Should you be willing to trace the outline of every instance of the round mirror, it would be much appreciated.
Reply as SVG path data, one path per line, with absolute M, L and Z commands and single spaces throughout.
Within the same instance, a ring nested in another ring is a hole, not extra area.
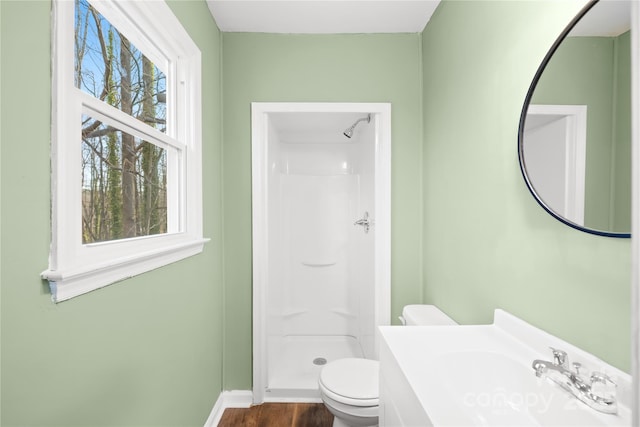
M 630 0 L 597 0 L 591 2 L 574 18 L 551 48 L 537 72 L 527 94 L 520 120 L 518 147 L 520 166 L 529 190 L 543 208 L 560 221 L 579 230 L 599 235 L 615 237 L 630 237 L 631 223 L 631 132 Z

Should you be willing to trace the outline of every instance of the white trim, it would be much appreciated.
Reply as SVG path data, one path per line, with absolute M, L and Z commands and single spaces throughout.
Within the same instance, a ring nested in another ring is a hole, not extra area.
M 268 181 L 267 176 L 268 172 L 265 167 L 268 163 L 267 143 L 266 139 L 268 123 L 267 115 L 271 110 L 252 102 L 252 203 L 253 209 L 252 216 L 253 288 L 253 340 L 253 396 L 255 403 L 264 403 L 264 390 L 266 386 L 267 355 L 266 313 L 261 307 L 266 299 L 265 286 L 268 280 L 268 264 L 267 259 L 268 247 L 267 234 L 268 226 L 266 205 L 267 185 Z
M 631 121 L 632 171 L 632 202 L 631 265 L 631 337 L 632 347 L 631 351 L 632 385 L 632 425 L 640 425 L 640 3 L 633 1 L 631 6 Z
M 219 396 L 209 416 L 204 425 L 204 427 L 217 427 L 226 408 L 250 408 L 253 399 L 252 392 L 248 390 L 234 390 L 232 391 L 223 391 Z
M 258 102 L 251 104 L 252 112 L 252 172 L 253 288 L 253 397 L 256 404 L 266 402 L 265 393 L 267 369 L 267 359 L 266 314 L 264 308 L 266 297 L 265 290 L 268 276 L 267 253 L 267 211 L 266 206 L 268 174 L 266 140 L 269 113 L 300 112 L 323 113 L 327 112 L 358 113 L 366 112 L 376 116 L 375 167 L 375 204 L 376 218 L 375 263 L 375 283 L 376 301 L 375 316 L 377 325 L 390 325 L 390 295 L 391 257 L 390 253 L 391 231 L 390 204 L 391 194 L 391 104 L 387 103 L 267 103 Z
M 109 260 L 105 265 L 93 265 L 89 268 L 79 268 L 74 271 L 43 271 L 42 277 L 48 279 L 53 302 L 61 302 L 69 299 L 137 275 L 189 257 L 202 252 L 204 245 L 210 239 L 202 239 L 198 241 L 190 241 L 170 247 L 164 247 L 158 250 L 138 254 L 134 257 L 129 256 L 118 259 Z
M 151 59 L 167 72 L 167 134 L 163 133 L 76 88 L 73 81 L 73 41 L 74 2 L 69 0 L 54 0 L 52 8 L 53 45 L 52 118 L 52 233 L 49 268 L 40 275 L 50 282 L 53 302 L 59 302 L 202 252 L 204 244 L 202 218 L 202 164 L 201 52 L 165 2 L 125 2 L 114 0 L 89 0 L 94 7 Z M 86 114 L 167 150 L 167 234 L 87 244 L 82 244 L 81 221 L 82 190 L 80 185 L 81 167 L 79 159 L 80 117 Z
M 376 306 L 375 313 L 376 325 L 391 325 L 391 312 L 390 314 L 391 302 L 391 155 L 391 104 L 380 104 L 379 118 L 376 122 L 375 185 L 376 238 L 375 247 L 375 278 Z M 379 358 L 379 346 L 374 345 L 375 358 Z M 375 337 L 376 341 L 378 333 Z
M 564 211 L 562 216 L 576 224 L 584 225 L 585 195 L 586 166 L 587 110 L 587 105 L 548 105 L 536 104 L 528 106 L 527 115 L 532 116 L 543 116 L 547 115 L 562 116 L 567 119 L 567 123 L 565 139 L 566 144 L 565 159 L 565 188 Z
M 76 95 L 80 97 L 83 108 L 91 117 L 99 119 L 100 121 L 111 125 L 117 128 L 141 139 L 148 140 L 162 148 L 174 148 L 183 149 L 187 146 L 184 141 L 177 140 L 161 132 L 154 128 L 146 126 L 140 126 L 141 122 L 137 119 L 126 113 L 114 107 L 109 105 L 90 95 L 84 92 L 80 92 Z

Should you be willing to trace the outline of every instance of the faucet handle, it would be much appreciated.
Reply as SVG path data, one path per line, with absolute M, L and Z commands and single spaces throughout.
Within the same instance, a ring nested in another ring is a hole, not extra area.
M 617 388 L 617 385 L 607 374 L 599 372 L 593 372 L 590 377 L 591 385 L 595 384 L 600 383 L 606 386 L 608 382 L 610 384 Z
M 568 363 L 567 357 L 567 353 L 565 351 L 551 347 L 548 347 L 552 350 L 554 361 L 554 365 L 559 366 L 566 367 Z
M 590 377 L 591 384 L 590 385 L 590 394 L 596 399 L 609 405 L 615 405 L 616 399 L 616 392 L 617 384 L 606 374 L 599 372 L 593 372 Z
M 580 375 L 580 371 L 582 367 L 582 364 L 578 362 L 573 362 L 572 365 L 574 367 L 575 373 L 576 375 Z

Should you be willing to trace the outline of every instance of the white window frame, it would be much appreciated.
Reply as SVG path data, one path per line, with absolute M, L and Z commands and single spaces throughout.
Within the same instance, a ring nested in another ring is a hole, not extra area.
M 52 13 L 53 27 L 52 62 L 52 139 L 51 143 L 52 191 L 52 237 L 48 269 L 40 275 L 49 282 L 53 301 L 60 302 L 202 252 L 204 244 L 202 220 L 201 80 L 201 53 L 166 3 L 161 1 L 88 0 L 100 13 L 167 75 L 167 122 L 172 124 L 165 134 L 76 88 L 74 84 L 74 0 L 54 0 Z M 87 114 L 142 139 L 150 138 L 159 146 L 167 148 L 168 170 L 167 190 L 168 204 L 168 232 L 164 234 L 86 244 L 82 244 L 81 133 L 81 114 Z M 175 148 L 177 155 L 170 154 Z

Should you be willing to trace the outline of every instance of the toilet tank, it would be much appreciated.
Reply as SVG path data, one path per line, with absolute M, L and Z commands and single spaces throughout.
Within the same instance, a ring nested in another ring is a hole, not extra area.
M 457 325 L 457 323 L 434 305 L 426 305 L 416 304 L 414 305 L 408 305 L 403 308 L 402 316 L 400 318 L 401 322 L 405 325 L 441 326 L 446 325 Z

